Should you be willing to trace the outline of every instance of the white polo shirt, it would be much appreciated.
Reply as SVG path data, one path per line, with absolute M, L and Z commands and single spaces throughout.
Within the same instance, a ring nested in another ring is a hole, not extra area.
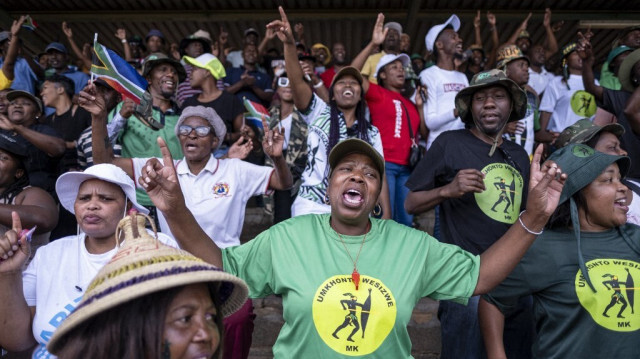
M 185 199 L 186 204 L 202 228 L 218 247 L 223 248 L 240 245 L 239 239 L 244 221 L 246 205 L 251 196 L 265 194 L 268 189 L 269 181 L 274 169 L 270 167 L 259 166 L 237 159 L 217 159 L 212 155 L 203 170 L 197 175 L 192 174 L 185 160 L 174 160 L 178 177 Z M 132 158 L 135 178 L 140 178 L 141 170 L 148 160 L 144 158 Z M 158 218 L 162 232 L 172 236 L 165 218 L 159 211 Z

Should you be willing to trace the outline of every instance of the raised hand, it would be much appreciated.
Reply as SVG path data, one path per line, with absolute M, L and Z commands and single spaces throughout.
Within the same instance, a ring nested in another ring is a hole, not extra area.
M 388 28 L 384 29 L 384 15 L 380 12 L 377 17 L 376 22 L 374 26 L 372 35 L 372 39 L 371 41 L 376 45 L 381 45 L 384 41 L 389 30 Z
M 476 16 L 475 15 L 473 24 L 475 28 L 477 28 L 481 26 L 481 12 L 482 11 L 478 10 Z
M 234 158 L 243 159 L 247 157 L 253 148 L 253 141 L 249 139 L 248 141 L 244 136 L 240 136 L 232 145 L 229 149 L 228 154 L 227 153 L 228 158 Z
M 463 169 L 458 171 L 453 181 L 447 185 L 442 187 L 442 195 L 446 198 L 458 198 L 469 192 L 480 193 L 486 189 L 484 182 L 484 175 L 481 171 L 474 169 Z
M 281 19 L 279 20 L 274 20 L 265 26 L 274 30 L 276 35 L 283 43 L 288 44 L 295 44 L 295 40 L 293 36 L 292 29 L 286 14 L 281 6 L 278 7 L 280 13 Z
M 17 212 L 12 212 L 12 229 L 7 231 L 0 239 L 0 273 L 5 273 L 10 272 L 21 271 L 30 255 L 30 244 L 25 235 L 19 235 L 22 231 L 21 221 Z
M 543 151 L 543 146 L 539 144 L 534 153 L 531 165 L 530 175 L 529 192 L 527 202 L 527 211 L 542 215 L 549 216 L 554 212 L 558 205 L 562 190 L 567 178 L 567 174 L 562 171 L 555 162 L 547 160 L 544 164 L 540 164 Z
M 107 112 L 105 99 L 96 89 L 95 84 L 89 83 L 78 95 L 78 105 L 93 115 L 99 116 L 101 115 L 106 116 Z
M 281 157 L 283 153 L 282 149 L 284 142 L 284 127 L 279 130 L 276 128 L 270 130 L 265 118 L 263 118 L 262 121 L 264 132 L 264 137 L 262 143 L 265 154 L 271 158 L 277 157 Z
M 26 16 L 22 15 L 18 20 L 14 20 L 11 27 L 11 32 L 12 36 L 17 36 L 22 26 L 26 19 Z
M 492 27 L 496 25 L 496 18 L 494 14 L 493 14 L 489 11 L 487 11 L 487 20 L 488 22 Z
M 137 182 L 145 189 L 153 203 L 159 210 L 165 212 L 171 209 L 184 207 L 184 197 L 177 177 L 173 159 L 165 141 L 161 137 L 157 137 L 157 142 L 162 154 L 162 164 L 158 159 L 154 158 L 150 159 L 141 170 L 141 174 Z
M 67 38 L 69 38 L 69 39 L 73 37 L 73 32 L 71 28 L 70 28 L 66 22 L 62 22 L 62 29 Z
M 522 23 L 521 22 L 520 30 L 526 30 L 528 26 L 528 22 L 530 19 L 532 15 L 531 11 Z
M 116 30 L 115 37 L 116 37 L 122 41 L 122 40 L 126 40 L 127 36 L 126 34 L 126 30 L 123 28 L 119 28 Z
M 594 58 L 592 47 L 591 42 L 590 44 L 590 39 L 580 32 L 577 33 L 578 38 L 577 45 L 578 43 L 577 52 L 582 60 L 593 60 Z
M 551 21 L 551 12 L 550 8 L 546 8 L 545 11 L 545 13 L 543 19 L 543 25 L 545 28 L 550 27 Z

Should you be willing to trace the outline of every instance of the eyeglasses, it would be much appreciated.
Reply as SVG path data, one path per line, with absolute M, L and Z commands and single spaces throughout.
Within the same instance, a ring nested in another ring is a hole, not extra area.
M 278 87 L 288 87 L 290 82 L 288 78 L 286 77 L 279 77 L 278 80 Z
M 199 137 L 205 137 L 211 132 L 212 128 L 208 126 L 200 126 L 194 127 L 187 125 L 183 125 L 179 126 L 178 131 L 179 135 L 187 136 L 188 135 L 193 131 L 195 130 L 196 135 Z

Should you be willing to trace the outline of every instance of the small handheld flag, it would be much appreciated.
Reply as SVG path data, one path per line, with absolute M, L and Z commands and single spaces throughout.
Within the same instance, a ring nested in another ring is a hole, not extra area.
M 110 86 L 121 94 L 125 98 L 129 98 L 139 105 L 140 101 L 147 88 L 148 84 L 146 80 L 128 63 L 114 52 L 103 45 L 95 41 L 94 48 L 94 59 L 91 68 L 91 73 L 107 82 Z

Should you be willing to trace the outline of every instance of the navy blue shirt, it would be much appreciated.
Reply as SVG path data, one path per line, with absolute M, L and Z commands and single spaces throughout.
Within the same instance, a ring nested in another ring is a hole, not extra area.
M 257 70 L 248 71 L 248 75 L 255 77 L 256 80 L 255 85 L 264 91 L 272 92 L 272 80 L 270 76 Z M 242 76 L 246 70 L 244 66 L 237 68 L 231 68 L 227 70 L 227 75 L 224 79 L 224 86 L 227 87 L 231 86 L 240 81 Z M 236 92 L 236 96 L 241 100 L 245 97 L 250 100 L 261 104 L 264 106 L 268 107 L 269 103 L 261 100 L 253 91 L 250 87 L 243 87 L 240 91 Z

